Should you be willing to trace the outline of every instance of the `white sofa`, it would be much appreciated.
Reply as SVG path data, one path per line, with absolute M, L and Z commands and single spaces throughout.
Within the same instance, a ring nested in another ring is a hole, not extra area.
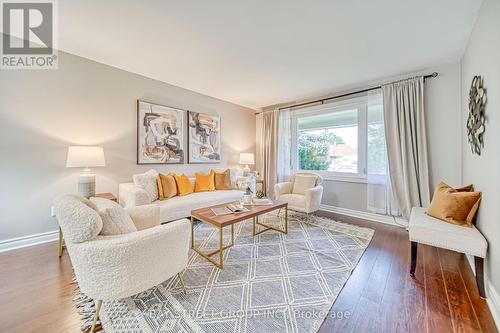
M 151 202 L 147 192 L 133 183 L 125 183 L 119 184 L 119 202 L 124 208 L 150 204 L 157 204 L 160 208 L 160 222 L 163 223 L 173 221 L 190 216 L 191 210 L 238 200 L 241 200 L 244 193 L 243 188 L 245 185 L 240 189 L 238 184 L 250 181 L 250 187 L 255 189 L 255 180 L 243 179 L 238 176 L 238 169 L 231 169 L 231 178 L 234 189 L 230 190 L 219 190 L 204 192 L 196 192 L 183 196 L 176 196 L 162 201 L 158 200 Z M 194 186 L 195 179 L 190 177 L 190 179 Z

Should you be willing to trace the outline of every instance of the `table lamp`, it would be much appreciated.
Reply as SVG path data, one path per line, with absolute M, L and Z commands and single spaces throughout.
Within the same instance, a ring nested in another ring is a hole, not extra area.
M 69 146 L 68 149 L 66 167 L 83 167 L 84 169 L 82 174 L 78 178 L 78 191 L 81 196 L 87 198 L 95 196 L 95 176 L 89 167 L 105 167 L 105 161 L 103 147 L 87 146 Z
M 254 165 L 255 163 L 254 158 L 254 154 L 252 153 L 240 153 L 239 162 L 239 164 L 244 164 L 245 166 L 243 169 L 243 176 L 246 177 L 247 177 L 250 171 L 250 169 L 249 165 Z

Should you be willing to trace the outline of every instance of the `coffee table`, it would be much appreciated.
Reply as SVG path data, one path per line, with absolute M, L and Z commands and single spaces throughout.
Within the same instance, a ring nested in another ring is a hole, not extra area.
M 236 204 L 240 204 L 240 202 L 231 202 L 198 209 L 191 211 L 191 249 L 220 269 L 223 269 L 223 251 L 234 245 L 234 224 L 253 218 L 253 235 L 256 236 L 263 232 L 270 230 L 274 230 L 282 233 L 287 234 L 288 230 L 288 204 L 283 201 L 275 201 L 271 205 L 245 205 L 249 210 L 248 212 L 236 213 L 216 216 L 211 208 L 224 207 L 231 203 Z M 195 246 L 195 237 L 194 227 L 195 219 L 219 229 L 219 249 L 208 253 L 205 253 Z M 259 222 L 259 216 L 277 210 L 285 208 L 285 221 L 284 230 Z M 230 243 L 224 246 L 223 241 L 223 228 L 231 227 L 231 234 Z M 219 253 L 219 260 L 217 261 L 211 257 Z M 257 232 L 257 226 L 264 227 Z

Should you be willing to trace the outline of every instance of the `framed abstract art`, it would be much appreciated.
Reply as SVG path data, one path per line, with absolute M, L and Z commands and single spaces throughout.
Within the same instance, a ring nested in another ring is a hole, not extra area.
M 220 163 L 221 159 L 221 126 L 220 117 L 218 116 L 188 111 L 188 149 L 189 163 Z
M 137 105 L 137 164 L 173 164 L 184 163 L 184 148 L 185 144 L 184 133 L 184 119 L 185 111 L 183 110 L 138 100 Z

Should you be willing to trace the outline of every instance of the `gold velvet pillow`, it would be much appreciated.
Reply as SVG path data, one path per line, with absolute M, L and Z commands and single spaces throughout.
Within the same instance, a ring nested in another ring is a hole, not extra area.
M 173 175 L 171 174 L 163 174 L 159 173 L 157 177 L 157 181 L 159 197 L 159 200 L 165 200 L 177 195 L 177 186 L 176 181 Z
M 216 172 L 212 171 L 207 175 L 205 175 L 199 172 L 195 173 L 195 192 L 214 191 L 215 189 L 215 184 L 214 177 L 215 173 Z
M 188 177 L 184 174 L 179 176 L 175 174 L 174 173 L 175 182 L 176 180 L 177 190 L 177 195 L 182 196 L 192 193 L 193 193 L 193 185 Z
M 481 192 L 473 192 L 473 187 L 470 185 L 459 189 L 455 189 L 442 182 L 436 186 L 436 187 L 432 201 L 426 213 L 431 216 L 453 224 L 471 227 L 481 199 Z
M 214 171 L 212 169 L 212 173 L 213 171 L 215 175 L 215 189 L 218 190 L 230 190 L 233 188 L 231 187 L 230 170 L 228 169 L 221 173 L 218 173 Z

